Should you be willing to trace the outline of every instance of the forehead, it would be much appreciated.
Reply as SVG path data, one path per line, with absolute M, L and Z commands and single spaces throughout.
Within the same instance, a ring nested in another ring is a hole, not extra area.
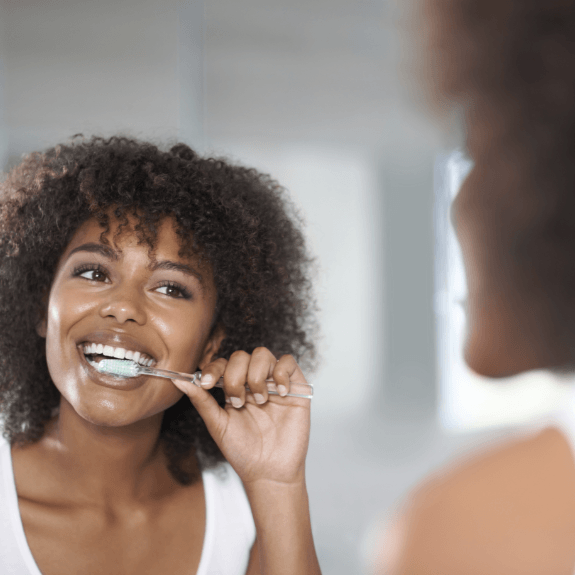
M 153 236 L 153 250 L 145 240 L 142 234 L 137 228 L 138 223 L 134 218 L 130 218 L 126 221 L 121 221 L 111 216 L 107 228 L 103 227 L 95 218 L 90 219 L 81 225 L 75 233 L 67 247 L 63 255 L 64 256 L 76 247 L 85 243 L 103 243 L 120 252 L 128 248 L 140 248 L 149 252 L 150 259 L 159 255 L 193 260 L 198 258 L 183 258 L 179 256 L 182 246 L 181 240 L 176 232 L 174 218 L 164 217 L 155 228 Z

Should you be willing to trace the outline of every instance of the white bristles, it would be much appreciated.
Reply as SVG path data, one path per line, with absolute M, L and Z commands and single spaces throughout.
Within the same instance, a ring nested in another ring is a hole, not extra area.
M 112 359 L 103 359 L 97 365 L 98 372 L 109 374 L 120 377 L 136 377 L 139 373 L 139 368 L 138 364 L 130 360 Z

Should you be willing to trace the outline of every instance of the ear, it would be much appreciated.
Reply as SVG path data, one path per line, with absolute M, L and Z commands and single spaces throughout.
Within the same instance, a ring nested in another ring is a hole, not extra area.
M 42 298 L 41 303 L 42 301 L 42 307 L 41 311 L 39 315 L 40 317 L 39 321 L 36 326 L 36 331 L 38 335 L 42 338 L 46 338 L 47 332 L 47 321 L 46 317 L 47 311 L 47 307 L 49 294 L 45 293 Z
M 42 338 L 46 338 L 47 332 L 47 324 L 45 316 L 36 326 L 36 331 L 38 335 Z
M 218 352 L 222 342 L 226 336 L 223 326 L 218 325 L 214 327 L 211 335 L 206 343 L 198 368 L 201 370 L 211 362 L 213 358 Z

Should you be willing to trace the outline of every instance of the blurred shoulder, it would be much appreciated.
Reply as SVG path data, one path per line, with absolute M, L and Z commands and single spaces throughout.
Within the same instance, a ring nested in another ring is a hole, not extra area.
M 555 428 L 547 428 L 536 435 L 504 444 L 445 469 L 421 485 L 407 502 L 402 515 L 390 529 L 396 542 L 397 554 L 393 561 L 395 568 L 386 572 L 433 575 L 468 574 L 557 574 L 572 573 L 575 566 L 575 463 L 570 445 L 564 435 Z

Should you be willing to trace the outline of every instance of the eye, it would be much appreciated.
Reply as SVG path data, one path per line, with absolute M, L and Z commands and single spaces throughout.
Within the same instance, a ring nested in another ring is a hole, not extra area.
M 91 265 L 86 266 L 81 266 L 75 269 L 73 273 L 74 277 L 81 277 L 91 281 L 102 282 L 109 282 L 108 276 L 106 271 L 102 267 L 98 265 L 95 266 Z
M 182 299 L 190 299 L 191 295 L 189 291 L 184 287 L 174 282 L 163 282 L 160 286 L 155 289 L 157 292 L 168 296 L 173 298 Z

